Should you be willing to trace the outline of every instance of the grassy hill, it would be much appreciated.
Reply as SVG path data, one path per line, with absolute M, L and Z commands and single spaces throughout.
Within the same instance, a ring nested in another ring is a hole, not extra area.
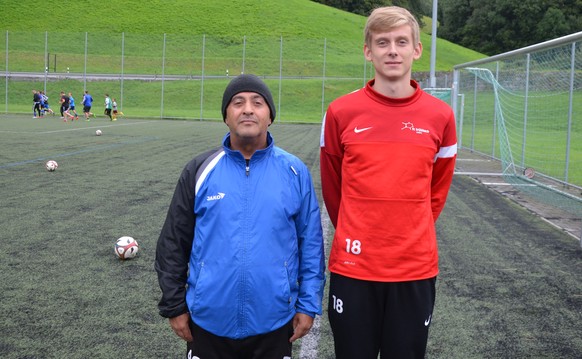
M 9 79 L 7 86 L 0 85 L 0 98 L 7 98 L 5 109 L 0 103 L 0 112 L 24 113 L 30 111 L 30 89 L 44 89 L 51 99 L 58 98 L 60 91 L 72 92 L 79 101 L 86 89 L 101 98 L 106 92 L 116 97 L 123 112 L 133 117 L 191 118 L 221 119 L 220 97 L 230 75 L 246 72 L 263 76 L 271 87 L 279 108 L 278 116 L 281 121 L 318 122 L 330 101 L 363 85 L 365 80 L 373 77 L 373 68 L 363 59 L 363 30 L 366 18 L 306 0 L 218 0 L 112 1 L 105 3 L 97 0 L 48 2 L 37 0 L 0 1 L 0 30 L 7 34 L 5 41 L 0 41 L 0 54 L 0 68 L 10 73 L 19 72 L 34 73 L 41 76 L 33 80 Z M 454 65 L 482 58 L 481 54 L 438 39 L 436 71 L 449 73 Z M 431 37 L 423 32 L 424 55 L 414 64 L 414 78 L 422 82 L 429 78 Z M 161 74 L 191 81 L 158 81 Z M 127 75 L 145 75 L 156 80 L 143 79 L 128 81 Z M 45 67 L 58 78 L 48 79 L 44 76 Z M 89 77 L 93 74 L 109 74 L 109 78 Z M 121 73 L 126 79 L 120 81 Z
M 365 17 L 342 11 L 307 0 L 266 0 L 262 1 L 252 0 L 135 0 L 103 2 L 99 0 L 46 2 L 39 0 L 18 0 L 0 2 L 0 30 L 12 32 L 34 32 L 91 33 L 108 34 L 112 33 L 149 34 L 206 35 L 221 38 L 227 46 L 229 42 L 239 42 L 242 36 L 312 40 L 329 39 L 349 53 L 362 46 Z M 454 65 L 485 57 L 483 55 L 440 39 L 437 42 L 437 71 L 450 71 Z M 430 35 L 423 33 L 421 39 L 424 45 L 424 53 L 413 69 L 421 72 L 430 70 Z

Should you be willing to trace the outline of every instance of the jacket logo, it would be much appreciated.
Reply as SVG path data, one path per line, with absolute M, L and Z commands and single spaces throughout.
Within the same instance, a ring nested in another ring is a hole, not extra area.
M 219 200 L 225 197 L 225 193 L 223 193 L 219 192 L 218 194 L 214 195 L 207 196 L 206 199 L 208 201 L 212 201 Z
M 420 128 L 416 128 L 412 122 L 402 122 L 402 123 L 404 127 L 401 128 L 401 130 L 403 130 L 407 129 L 412 131 L 418 134 L 428 134 L 431 132 L 428 130 Z

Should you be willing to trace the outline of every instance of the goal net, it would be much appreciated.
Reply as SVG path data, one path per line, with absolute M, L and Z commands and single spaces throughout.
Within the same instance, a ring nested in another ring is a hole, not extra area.
M 581 140 L 579 127 L 572 129 L 572 117 L 567 115 L 573 108 L 567 99 L 572 98 L 567 91 L 561 91 L 556 87 L 561 76 L 555 71 L 529 73 L 527 77 L 509 67 L 502 69 L 503 83 L 499 80 L 500 74 L 495 75 L 489 68 L 468 67 L 463 70 L 472 75 L 474 94 L 469 99 L 475 116 L 479 117 L 477 108 L 485 105 L 489 107 L 487 116 L 492 126 L 492 135 L 491 152 L 501 165 L 501 172 L 506 182 L 512 184 L 515 189 L 533 196 L 541 202 L 564 210 L 577 217 L 582 217 L 582 192 L 578 186 L 566 183 L 568 175 L 579 169 L 582 154 L 579 143 L 572 143 L 572 138 L 577 136 Z M 553 64 L 552 67 L 565 67 L 567 63 L 563 64 Z M 561 56 L 552 56 L 553 61 L 559 60 Z M 571 160 L 572 155 L 576 156 L 577 160 Z M 474 125 L 477 129 L 484 124 Z

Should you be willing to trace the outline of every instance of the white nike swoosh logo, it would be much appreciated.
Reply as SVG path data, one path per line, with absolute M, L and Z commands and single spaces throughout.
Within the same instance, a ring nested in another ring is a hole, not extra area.
M 429 315 L 428 319 L 426 321 L 425 319 L 424 325 L 427 326 L 429 325 L 431 321 L 432 315 Z
M 355 133 L 359 133 L 370 129 L 373 127 L 368 127 L 360 129 L 359 130 L 356 126 L 354 129 L 354 130 Z

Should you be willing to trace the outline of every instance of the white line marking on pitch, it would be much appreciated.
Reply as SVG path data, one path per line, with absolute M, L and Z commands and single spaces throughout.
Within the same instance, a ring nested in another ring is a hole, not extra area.
M 455 171 L 454 174 L 457 175 L 479 176 L 503 176 L 503 174 L 502 173 L 492 172 L 471 172 Z
M 58 130 L 48 131 L 39 132 L 39 134 L 46 134 L 62 132 L 75 131 L 90 129 L 101 128 L 124 126 L 136 125 L 152 123 L 157 122 L 156 120 L 151 120 L 153 121 L 145 121 L 128 123 L 116 124 L 111 124 L 100 126 L 99 125 L 95 126 L 86 127 L 80 128 L 62 129 Z
M 484 185 L 500 186 L 504 186 L 529 187 L 536 187 L 536 185 L 534 184 L 518 184 L 493 182 L 483 182 Z
M 163 121 L 161 120 L 146 120 L 144 121 L 127 123 L 115 124 L 109 124 L 101 126 L 99 125 L 80 128 L 72 128 L 64 129 L 49 131 L 36 132 L 32 131 L 20 131 L 0 130 L 0 133 L 17 134 L 46 134 L 62 132 L 76 131 L 90 129 L 103 128 L 121 126 L 144 124 L 155 123 Z
M 490 162 L 493 160 L 481 159 L 471 159 L 461 158 L 457 158 L 456 161 L 459 162 Z

